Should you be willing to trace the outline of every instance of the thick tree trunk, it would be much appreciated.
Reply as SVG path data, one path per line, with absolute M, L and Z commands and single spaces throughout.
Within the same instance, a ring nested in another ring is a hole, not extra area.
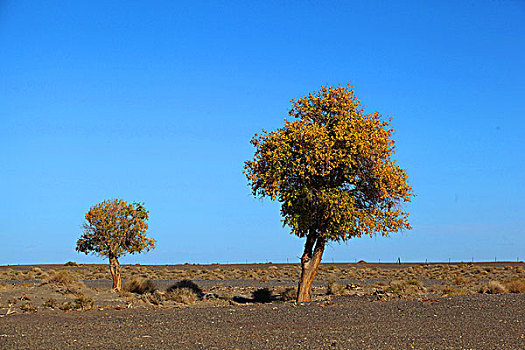
M 297 302 L 310 302 L 312 297 L 312 284 L 321 261 L 325 245 L 325 239 L 318 237 L 314 231 L 308 234 L 305 246 L 304 252 L 301 258 L 301 264 L 302 270 L 299 285 L 297 298 Z
M 111 257 L 109 258 L 110 264 L 110 271 L 112 276 L 113 282 L 113 290 L 120 292 L 122 287 L 121 275 L 120 270 L 120 264 L 117 259 L 116 257 Z

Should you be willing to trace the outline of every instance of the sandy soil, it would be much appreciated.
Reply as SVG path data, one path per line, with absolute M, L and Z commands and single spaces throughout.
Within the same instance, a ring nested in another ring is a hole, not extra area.
M 137 277 L 154 279 L 157 291 L 143 294 L 111 292 L 105 266 L 90 265 L 67 267 L 54 265 L 46 266 L 0 266 L 0 349 L 58 349 L 81 348 L 114 349 L 122 348 L 225 349 L 525 349 L 525 294 L 518 294 L 524 274 L 523 263 L 501 264 L 378 265 L 362 264 L 328 264 L 322 266 L 314 291 L 314 302 L 304 305 L 285 300 L 285 289 L 293 287 L 297 281 L 298 265 L 283 265 L 215 266 L 128 266 L 124 269 L 127 279 Z M 202 298 L 180 300 L 172 298 L 166 289 L 180 279 L 193 279 L 203 290 Z M 271 295 L 267 303 L 253 299 L 253 292 L 264 287 Z M 65 283 L 55 276 L 70 277 Z

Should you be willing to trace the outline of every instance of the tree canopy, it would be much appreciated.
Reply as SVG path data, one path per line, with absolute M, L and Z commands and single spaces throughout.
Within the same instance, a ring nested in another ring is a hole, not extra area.
M 85 218 L 86 222 L 83 225 L 83 235 L 78 239 L 76 250 L 80 252 L 96 254 L 103 257 L 113 257 L 118 258 L 123 255 L 128 253 L 133 254 L 142 252 L 155 248 L 155 239 L 146 238 L 146 232 L 148 228 L 148 212 L 142 203 L 135 203 L 127 204 L 125 201 L 118 199 L 104 201 L 94 206 L 86 213 Z
M 281 212 L 284 224 L 290 226 L 294 234 L 303 237 L 312 229 L 329 240 L 346 240 L 352 237 L 380 233 L 384 235 L 403 229 L 409 229 L 408 214 L 400 206 L 401 202 L 408 202 L 413 194 L 405 173 L 390 156 L 394 153 L 394 142 L 391 136 L 394 131 L 389 122 L 382 119 L 380 113 L 365 114 L 351 87 L 323 87 L 320 91 L 293 101 L 293 107 L 288 114 L 295 120 L 286 120 L 284 128 L 254 136 L 251 142 L 256 149 L 254 160 L 245 162 L 245 171 L 255 196 L 269 197 L 282 203 Z

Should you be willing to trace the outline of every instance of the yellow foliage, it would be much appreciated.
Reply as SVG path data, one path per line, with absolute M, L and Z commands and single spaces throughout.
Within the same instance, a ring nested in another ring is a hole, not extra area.
M 110 258 L 117 258 L 126 253 L 139 253 L 144 250 L 148 251 L 155 248 L 156 239 L 151 239 L 146 237 L 148 214 L 149 213 L 141 203 L 137 203 L 127 204 L 125 201 L 118 199 L 107 200 L 94 206 L 86 213 L 83 233 L 77 242 L 76 250 L 87 254 L 91 253 Z
M 391 158 L 394 151 L 393 130 L 389 121 L 385 121 L 378 112 L 366 114 L 359 101 L 354 95 L 353 86 L 343 87 L 325 87 L 314 93 L 292 101 L 292 107 L 288 115 L 294 119 L 285 121 L 284 127 L 271 132 L 263 131 L 262 135 L 255 135 L 251 142 L 256 150 L 254 159 L 245 162 L 245 172 L 255 196 L 269 197 L 280 202 L 284 225 L 290 226 L 293 233 L 301 237 L 311 232 L 317 236 L 332 240 L 345 240 L 352 237 L 379 233 L 384 235 L 404 229 L 409 229 L 408 214 L 401 207 L 401 202 L 409 202 L 413 193 L 406 174 Z

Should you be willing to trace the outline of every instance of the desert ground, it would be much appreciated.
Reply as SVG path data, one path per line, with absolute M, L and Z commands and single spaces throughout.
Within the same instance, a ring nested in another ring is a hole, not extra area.
M 139 348 L 150 349 L 456 349 L 525 349 L 525 266 L 522 262 L 417 264 L 329 263 L 322 264 L 314 282 L 314 299 L 311 303 L 295 304 L 294 298 L 301 267 L 297 264 L 203 265 L 122 265 L 124 292 L 112 292 L 108 265 L 80 265 L 70 262 L 62 265 L 0 266 L 0 349 L 68 349 L 72 348 L 123 349 Z

